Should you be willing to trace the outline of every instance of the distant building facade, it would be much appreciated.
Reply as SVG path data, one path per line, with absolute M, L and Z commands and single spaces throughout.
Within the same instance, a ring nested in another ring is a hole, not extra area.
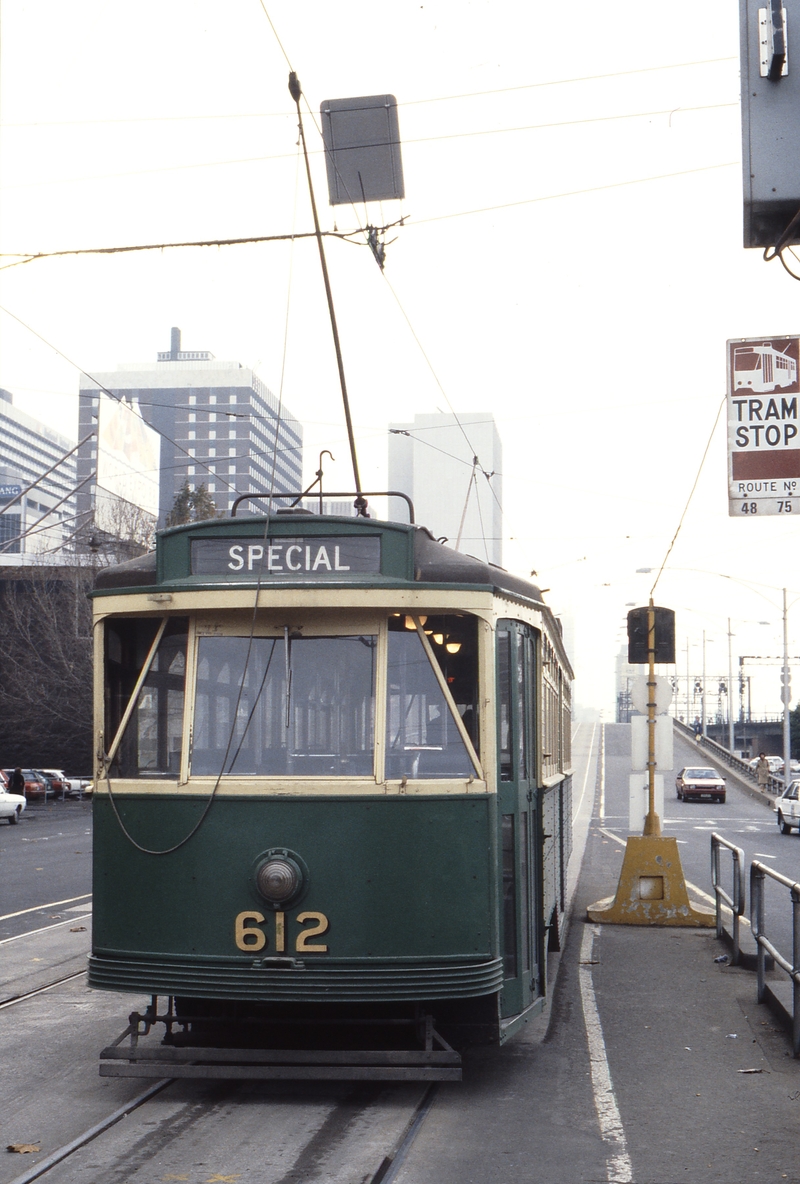
M 179 328 L 172 328 L 170 351 L 158 352 L 156 361 L 120 365 L 115 371 L 81 377 L 79 397 L 79 440 L 95 429 L 101 389 L 138 405 L 144 420 L 161 434 L 159 527 L 163 526 L 178 493 L 187 481 L 191 489 L 204 485 L 220 512 L 227 514 L 238 494 L 302 489 L 302 427 L 288 409 L 283 407 L 254 371 L 234 361 L 220 361 L 207 351 L 182 351 Z M 79 511 L 87 526 L 91 526 L 95 492 L 92 475 L 96 467 L 96 438 L 78 449 L 77 480 L 90 479 L 79 495 Z M 263 510 L 264 501 L 250 505 Z
M 417 522 L 429 528 L 436 537 L 445 537 L 454 548 L 460 535 L 459 551 L 502 565 L 502 444 L 491 412 L 460 414 L 416 414 L 413 423 L 390 423 L 388 470 L 389 488 L 408 494 L 414 503 Z M 390 499 L 390 515 L 405 520 L 397 502 Z
M 0 563 L 64 562 L 64 548 L 69 548 L 76 528 L 76 457 L 64 457 L 76 444 L 15 407 L 11 393 L 0 389 Z M 53 472 L 42 476 L 55 465 Z M 24 493 L 35 482 L 35 487 Z

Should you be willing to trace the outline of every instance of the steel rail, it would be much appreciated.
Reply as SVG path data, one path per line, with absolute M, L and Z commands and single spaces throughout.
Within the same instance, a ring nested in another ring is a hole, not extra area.
M 12 996 L 0 1001 L 0 1010 L 13 1006 L 44 992 L 48 991 L 61 984 L 86 975 L 86 968 L 78 971 L 27 992 Z
M 14 1178 L 9 1184 L 29 1184 L 108 1129 L 172 1083 L 172 1078 L 167 1078 L 158 1082 L 68 1143 L 59 1148 L 26 1172 Z
M 395 1179 L 435 1100 L 438 1090 L 438 1086 L 432 1083 L 426 1090 L 393 1154 L 384 1158 L 376 1173 L 367 1184 L 390 1184 Z
M 165 1078 L 157 1082 L 69 1142 L 65 1144 L 25 1172 L 11 1180 L 8 1184 L 30 1184 L 109 1129 L 122 1119 L 137 1109 L 174 1082 L 174 1078 Z M 432 1083 L 426 1090 L 413 1112 L 405 1130 L 390 1154 L 384 1157 L 376 1172 L 369 1179 L 369 1184 L 392 1184 L 401 1168 L 414 1142 L 436 1099 L 438 1086 Z M 375 1091 L 375 1098 L 379 1097 L 379 1091 Z

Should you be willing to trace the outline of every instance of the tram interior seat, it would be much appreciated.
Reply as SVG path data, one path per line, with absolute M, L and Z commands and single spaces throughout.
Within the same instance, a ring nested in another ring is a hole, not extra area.
M 410 779 L 444 778 L 451 777 L 468 777 L 472 771 L 470 762 L 462 747 L 454 748 L 428 747 L 408 747 L 401 752 L 387 752 L 385 767 L 386 780 L 398 780 L 405 776 Z
M 244 749 L 237 755 L 231 767 L 231 755 L 226 762 L 226 775 L 237 776 L 284 777 L 360 777 L 373 775 L 372 754 L 299 753 L 289 752 L 284 748 L 263 750 L 257 757 L 252 751 Z M 196 776 L 219 776 L 223 754 L 217 749 L 193 749 L 191 773 Z

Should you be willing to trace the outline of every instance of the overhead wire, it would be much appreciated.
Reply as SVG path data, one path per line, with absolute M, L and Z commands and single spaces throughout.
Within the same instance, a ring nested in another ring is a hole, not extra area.
M 72 448 L 61 457 L 30 484 L 21 489 L 20 493 L 3 503 L 0 516 L 23 499 L 29 492 L 35 488 L 60 466 L 94 435 L 94 432 L 90 432 Z
M 716 416 L 691 489 L 674 534 L 652 586 L 650 593 L 651 600 L 655 593 L 656 587 L 661 577 L 682 527 L 701 476 L 723 408 L 726 402 L 727 396 L 723 396 L 718 408 Z
M 730 161 L 679 171 L 550 194 L 487 206 L 424 217 L 403 217 L 404 226 L 411 228 L 444 220 L 473 216 L 545 202 L 664 180 L 732 167 L 739 167 L 740 161 Z M 83 248 L 49 252 L 15 253 L 14 262 L 1 265 L 0 271 L 45 259 L 63 256 L 110 254 L 211 246 L 234 245 L 274 241 L 288 241 L 294 238 L 317 237 L 310 232 L 302 232 L 295 235 L 259 236 L 227 240 L 205 240 L 98 248 Z M 348 241 L 354 234 L 365 233 L 366 228 L 349 232 L 321 231 L 323 236 Z M 9 252 L 0 252 L 0 258 L 9 258 Z
M 7 308 L 0 304 L 0 311 L 11 317 L 66 361 L 78 371 L 95 384 L 98 390 L 102 391 L 117 402 L 128 405 L 125 399 L 104 385 L 90 373 L 81 367 L 56 346 L 36 330 Z M 164 439 L 193 463 L 198 464 L 216 479 L 222 477 L 222 482 L 230 491 L 235 492 L 235 487 L 220 474 L 211 469 L 207 461 L 195 456 L 191 452 L 165 433 L 153 428 Z M 275 429 L 277 434 L 279 425 L 277 421 Z
M 38 529 L 57 529 L 60 523 L 56 522 L 47 527 L 40 527 L 41 523 L 53 513 L 56 509 L 70 498 L 95 477 L 97 473 L 91 473 L 72 490 L 58 501 L 28 528 L 10 539 L 3 539 L 0 543 L 0 553 L 5 552 L 10 544 L 24 539 L 34 533 L 38 533 Z
M 404 137 L 403 146 L 485 136 L 527 132 L 626 120 L 670 116 L 680 113 L 738 107 L 738 102 L 730 102 L 684 107 L 664 108 L 646 111 L 508 127 L 481 129 L 417 137 Z M 237 165 L 256 164 L 292 158 L 288 152 L 250 157 L 169 165 L 104 174 L 85 174 L 80 176 L 21 182 L 1 187 L 7 190 L 69 184 L 83 184 L 89 181 L 118 180 L 132 177 L 199 169 L 232 167 Z M 306 101 L 306 107 L 319 132 L 315 114 Z M 310 155 L 326 155 L 327 149 L 310 150 Z M 176 245 L 231 245 L 224 242 L 217 244 L 212 243 L 180 244 Z M 338 154 L 358 150 L 345 147 L 336 150 Z
M 676 69 L 681 69 L 738 61 L 736 55 L 726 57 L 667 64 L 630 70 L 562 79 L 557 79 L 486 90 L 407 100 L 398 103 L 399 108 L 405 107 L 483 97 L 529 90 L 603 80 Z M 6 129 L 29 129 L 39 127 L 62 127 L 113 124 L 204 121 L 236 119 L 284 118 L 288 115 L 285 111 L 273 112 L 245 112 L 221 114 L 129 117 L 82 120 L 43 120 L 8 122 L 1 125 Z M 288 65 L 289 60 L 276 34 L 277 39 Z
M 381 274 L 393 297 L 438 387 L 446 402 L 456 424 L 461 432 L 473 458 L 477 461 L 478 455 L 466 431 L 464 426 L 453 407 L 448 394 L 443 385 L 398 295 L 382 268 Z M 502 514 L 502 506 L 489 480 L 488 485 Z M 478 460 L 478 467 L 482 473 L 487 474 L 485 470 Z M 481 502 L 476 489 L 476 501 Z M 483 523 L 481 515 L 481 530 L 484 531 Z M 484 545 L 486 541 L 484 532 Z

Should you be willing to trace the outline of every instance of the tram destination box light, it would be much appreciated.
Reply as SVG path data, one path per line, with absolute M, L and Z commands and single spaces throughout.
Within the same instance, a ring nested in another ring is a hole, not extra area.
M 648 642 L 648 606 L 631 609 L 627 616 L 628 648 L 628 663 L 633 664 L 645 664 L 649 663 Z M 655 663 L 675 663 L 675 614 L 673 610 L 662 607 L 654 607 L 655 621 Z

